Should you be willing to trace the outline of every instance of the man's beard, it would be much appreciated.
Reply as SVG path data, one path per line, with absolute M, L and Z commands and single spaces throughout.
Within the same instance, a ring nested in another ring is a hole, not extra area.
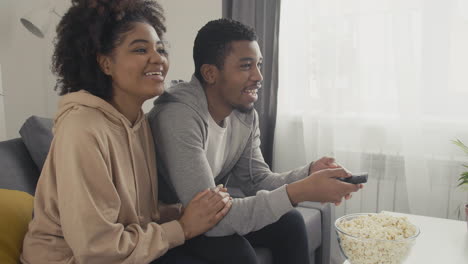
M 254 104 L 249 105 L 251 106 L 239 105 L 234 105 L 233 108 L 238 111 L 242 113 L 250 113 L 254 108 Z

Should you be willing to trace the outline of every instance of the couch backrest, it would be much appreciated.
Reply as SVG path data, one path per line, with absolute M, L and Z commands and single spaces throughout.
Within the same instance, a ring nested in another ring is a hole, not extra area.
M 40 173 L 37 167 L 33 161 L 26 147 L 20 138 L 16 138 L 11 140 L 0 142 L 0 189 L 6 189 L 23 191 L 28 193 L 34 195 L 37 182 Z
M 19 131 L 22 139 L 38 169 L 41 171 L 49 151 L 50 147 L 53 137 L 52 129 L 53 125 L 53 121 L 52 119 L 34 116 L 30 116 L 25 122 Z
M 0 142 L 0 189 L 6 189 L 22 191 L 34 195 L 37 182 L 51 143 L 53 137 L 52 130 L 53 123 L 52 119 L 30 116 L 23 125 L 20 131 L 21 138 Z
M 28 229 L 28 224 L 32 218 L 33 210 L 33 197 L 39 176 L 39 171 L 31 157 L 22 139 L 18 138 L 11 140 L 0 142 L 0 263 L 20 263 L 19 259 L 22 249 L 23 239 Z

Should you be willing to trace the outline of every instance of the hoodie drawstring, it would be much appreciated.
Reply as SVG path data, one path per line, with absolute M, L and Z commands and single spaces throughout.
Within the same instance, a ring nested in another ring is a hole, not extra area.
M 157 164 L 155 164 L 154 167 L 149 166 L 147 167 L 148 171 L 148 174 L 150 179 L 151 193 L 154 205 L 159 205 L 156 193 L 155 192 L 155 188 L 157 188 L 157 177 L 153 178 L 152 176 L 153 174 L 151 173 L 157 174 L 157 170 L 151 170 L 151 168 L 157 168 Z M 159 211 L 157 206 L 154 206 L 152 212 L 153 210 L 152 215 L 153 219 L 159 219 Z M 153 159 L 148 162 L 147 158 L 148 158 L 148 154 L 147 153 L 144 157 L 145 159 L 147 164 L 151 164 L 151 162 L 156 162 L 155 155 L 156 155 L 154 150 L 152 155 L 149 156 Z M 152 135 L 145 135 L 145 138 L 152 138 Z M 154 141 L 152 142 L 148 142 L 148 144 L 154 145 Z M 148 130 L 144 130 L 146 134 L 147 133 L 149 132 Z M 156 214 L 158 215 L 156 217 L 155 213 Z
M 130 127 L 124 123 L 124 120 L 121 120 L 123 126 L 124 126 L 127 133 L 127 137 L 130 150 L 132 168 L 134 184 L 135 185 L 136 197 L 136 207 L 139 225 L 141 221 L 140 218 L 141 214 L 140 209 L 139 192 L 138 181 L 137 183 L 136 177 L 137 173 L 135 169 L 135 162 L 134 151 L 131 136 L 132 131 L 130 131 Z

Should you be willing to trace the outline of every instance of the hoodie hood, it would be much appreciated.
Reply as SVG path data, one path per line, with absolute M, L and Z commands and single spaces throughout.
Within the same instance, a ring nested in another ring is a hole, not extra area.
M 118 128 L 125 130 L 128 146 L 130 154 L 135 186 L 136 190 L 136 207 L 138 216 L 140 216 L 141 212 L 139 196 L 139 185 L 138 180 L 135 175 L 138 175 L 138 171 L 136 171 L 139 156 L 134 149 L 136 144 L 135 142 L 136 134 L 139 134 L 139 130 L 145 122 L 145 116 L 141 110 L 134 124 L 133 124 L 121 113 L 108 102 L 83 90 L 81 90 L 76 92 L 70 93 L 63 96 L 59 103 L 59 109 L 55 118 L 55 127 L 59 126 L 63 116 L 66 117 L 68 112 L 78 107 L 90 107 L 103 113 L 105 118 L 108 120 Z M 153 202 L 156 206 L 157 200 L 155 190 L 154 190 L 156 183 L 151 181 L 150 183 L 150 187 L 153 199 Z M 155 205 L 151 213 L 154 217 L 158 218 L 158 211 Z
M 83 106 L 96 109 L 103 113 L 106 118 L 117 126 L 124 127 L 127 129 L 135 131 L 139 129 L 144 119 L 144 115 L 142 109 L 133 125 L 127 118 L 108 102 L 84 90 L 79 91 L 75 92 L 64 95 L 59 102 L 58 109 L 55 119 L 56 124 L 60 122 L 62 116 L 66 113 L 72 109 L 77 106 Z
M 165 93 L 158 98 L 154 103 L 155 106 L 149 114 L 149 118 L 153 119 L 163 107 L 164 104 L 175 103 L 180 103 L 189 107 L 199 115 L 203 121 L 205 130 L 202 136 L 205 144 L 208 138 L 208 128 L 210 115 L 206 95 L 204 89 L 199 80 L 193 74 L 190 82 L 181 82 L 167 89 Z M 230 149 L 227 159 L 221 171 L 216 179 L 218 181 L 222 179 L 222 182 L 226 187 L 231 174 L 229 173 L 240 157 L 244 146 L 250 149 L 248 162 L 250 178 L 253 182 L 252 161 L 254 147 L 253 142 L 254 133 L 258 128 L 257 114 L 255 110 L 245 113 L 233 109 L 231 121 L 231 127 L 236 130 L 232 134 L 231 141 L 233 145 L 243 147 Z M 247 147 L 248 141 L 250 141 L 249 147 Z
M 206 126 L 208 125 L 208 121 L 210 116 L 208 109 L 208 105 L 205 92 L 203 87 L 198 79 L 193 75 L 190 82 L 181 82 L 167 89 L 159 98 L 153 102 L 155 106 L 166 103 L 172 102 L 176 102 L 184 104 L 188 106 L 194 110 L 199 116 L 201 116 Z M 252 126 L 255 116 L 254 111 L 250 111 L 249 113 L 242 113 L 236 110 L 233 110 L 233 114 L 246 126 L 250 128 Z

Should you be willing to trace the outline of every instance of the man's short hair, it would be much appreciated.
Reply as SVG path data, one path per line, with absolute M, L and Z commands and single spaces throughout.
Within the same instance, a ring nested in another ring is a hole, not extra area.
M 206 82 L 200 72 L 202 64 L 214 64 L 218 69 L 222 70 L 224 65 L 224 61 L 231 50 L 231 43 L 234 41 L 240 41 L 244 40 L 253 41 L 257 41 L 257 36 L 253 28 L 231 19 L 221 18 L 223 19 L 214 20 L 209 22 L 199 30 L 194 43 L 193 52 L 193 56 L 195 67 L 195 75 L 201 83 Z

